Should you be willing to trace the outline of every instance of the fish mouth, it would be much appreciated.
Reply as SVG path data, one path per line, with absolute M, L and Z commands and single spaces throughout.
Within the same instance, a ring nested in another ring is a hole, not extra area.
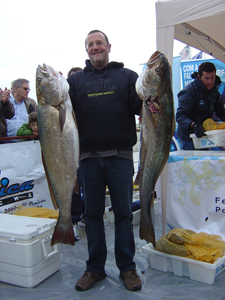
M 44 66 L 38 65 L 38 67 L 39 71 L 46 77 L 50 77 L 50 75 L 58 77 L 58 74 L 53 67 L 50 66 L 45 64 L 44 62 L 43 65 Z
M 46 77 L 49 77 L 49 73 L 48 68 L 46 64 L 43 64 L 43 66 L 39 65 L 38 66 L 39 71 Z
M 154 98 L 156 99 L 151 100 L 151 95 L 146 102 L 146 104 L 148 108 L 152 114 L 156 114 L 160 113 L 160 106 L 159 99 L 158 95 Z
M 165 57 L 164 54 L 158 51 L 156 51 L 150 58 L 149 62 L 147 64 L 148 67 L 150 67 L 154 65 L 156 61 L 157 62 L 160 58 L 164 58 Z

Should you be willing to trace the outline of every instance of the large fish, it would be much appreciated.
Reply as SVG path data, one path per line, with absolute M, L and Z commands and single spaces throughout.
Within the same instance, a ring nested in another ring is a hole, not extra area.
M 169 154 L 170 146 L 175 127 L 174 110 L 172 87 L 172 79 L 171 68 L 165 55 L 160 52 L 156 51 L 151 57 L 147 63 L 147 67 L 139 76 L 136 83 L 136 90 L 139 97 L 143 100 L 143 104 L 141 116 L 141 138 L 140 161 L 140 167 L 138 176 L 140 196 L 141 209 L 140 232 L 140 238 L 152 243 L 155 247 L 155 235 L 151 215 L 151 205 L 154 200 L 154 196 L 155 184 L 167 161 Z
M 79 157 L 79 142 L 77 126 L 70 98 L 68 92 L 69 86 L 66 80 L 61 74 L 57 72 L 50 66 L 43 64 L 43 67 L 39 65 L 36 72 L 36 88 L 38 103 L 38 119 L 39 135 L 46 175 L 50 182 L 49 187 L 59 208 L 59 217 L 52 237 L 51 244 L 62 243 L 74 245 L 75 241 L 71 216 L 71 204 L 72 194 L 75 183 Z

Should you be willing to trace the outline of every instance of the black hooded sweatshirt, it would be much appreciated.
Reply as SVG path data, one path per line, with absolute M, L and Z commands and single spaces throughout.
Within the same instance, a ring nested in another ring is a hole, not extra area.
M 139 115 L 142 106 L 142 102 L 135 91 L 135 85 L 138 75 L 134 72 L 123 67 L 123 63 L 111 62 L 101 69 L 97 69 L 87 60 L 85 69 L 72 75 L 67 79 L 70 86 L 69 92 L 77 121 L 80 141 L 80 153 L 113 150 L 131 150 L 137 141 L 136 130 L 135 114 Z

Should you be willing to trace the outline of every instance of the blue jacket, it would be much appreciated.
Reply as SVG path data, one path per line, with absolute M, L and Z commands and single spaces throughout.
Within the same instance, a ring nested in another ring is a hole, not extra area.
M 197 77 L 193 82 L 189 83 L 186 87 L 178 93 L 178 97 L 179 101 L 176 116 L 176 120 L 178 124 L 178 135 L 181 140 L 191 141 L 192 139 L 189 137 L 191 133 L 194 133 L 193 129 L 190 129 L 190 124 L 195 121 L 198 124 L 202 124 L 208 118 L 213 118 L 213 112 L 221 119 L 219 120 L 225 121 L 225 111 L 224 104 L 221 98 L 220 94 L 215 86 L 209 92 L 205 89 L 203 84 Z

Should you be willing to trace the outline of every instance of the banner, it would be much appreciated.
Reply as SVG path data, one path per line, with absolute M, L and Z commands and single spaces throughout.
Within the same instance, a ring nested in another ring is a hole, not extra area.
M 196 232 L 202 231 L 211 234 L 220 234 L 225 241 L 225 187 L 224 183 L 225 173 L 225 157 L 223 153 L 211 151 L 194 151 L 180 151 L 176 152 L 172 152 L 169 157 L 167 172 L 167 182 L 161 183 L 166 189 L 166 221 L 169 226 L 173 228 L 179 228 L 190 229 Z
M 3 144 L 0 145 L 1 152 L 0 161 L 0 213 L 8 213 L 13 214 L 20 204 L 26 207 L 35 207 L 54 208 L 52 204 L 49 192 L 47 180 L 45 176 L 45 172 L 42 163 L 40 143 L 37 139 L 37 141 L 28 141 Z

